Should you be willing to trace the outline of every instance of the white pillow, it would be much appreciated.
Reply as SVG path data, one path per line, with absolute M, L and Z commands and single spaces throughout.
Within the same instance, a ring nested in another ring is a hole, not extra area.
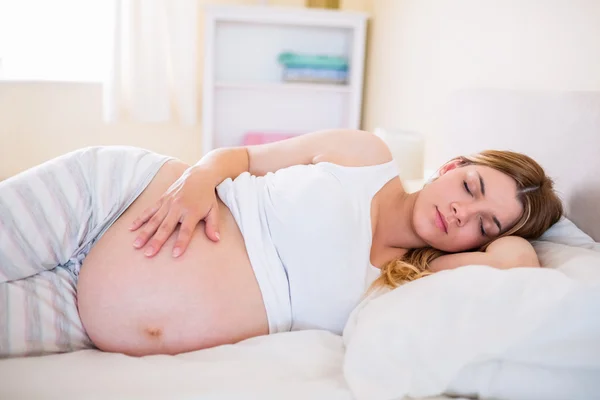
M 598 251 L 600 252 L 600 243 L 595 242 L 594 239 L 580 229 L 571 221 L 567 217 L 563 217 L 542 235 L 538 240 L 549 242 L 558 243 L 571 246 L 581 247 Z
M 426 277 L 389 292 L 380 292 L 365 300 L 353 312 L 343 333 L 347 348 L 344 369 L 346 379 L 357 399 L 396 399 L 405 396 L 419 397 L 449 393 L 506 399 L 588 399 L 600 392 L 600 317 L 600 254 L 585 247 L 594 245 L 581 236 L 561 235 L 574 227 L 568 220 L 564 220 L 543 239 L 566 240 L 584 247 L 575 247 L 541 240 L 534 243 L 542 264 L 548 268 L 518 268 L 505 271 L 483 266 L 468 266 Z
M 600 251 L 595 250 L 582 247 L 575 247 L 557 243 L 541 241 L 534 241 L 532 244 L 543 267 L 555 269 L 565 274 L 573 279 L 585 282 L 595 281 L 600 279 Z M 600 244 L 595 243 L 596 247 Z

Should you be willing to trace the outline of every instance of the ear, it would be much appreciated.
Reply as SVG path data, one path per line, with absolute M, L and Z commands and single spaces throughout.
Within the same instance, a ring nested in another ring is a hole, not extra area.
M 464 164 L 461 159 L 457 158 L 450 161 L 443 165 L 439 170 L 439 176 L 441 176 L 450 171 L 463 165 Z

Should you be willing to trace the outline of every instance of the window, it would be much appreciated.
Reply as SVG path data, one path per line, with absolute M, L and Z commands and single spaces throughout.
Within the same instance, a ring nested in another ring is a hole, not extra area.
M 0 0 L 0 80 L 100 81 L 104 79 L 109 65 L 111 40 L 113 25 L 115 0 Z

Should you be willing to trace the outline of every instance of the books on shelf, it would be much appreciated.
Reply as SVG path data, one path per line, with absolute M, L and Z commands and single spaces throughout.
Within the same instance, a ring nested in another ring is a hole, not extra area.
M 284 52 L 279 55 L 278 60 L 283 67 L 283 72 L 282 79 L 287 82 L 306 82 L 344 84 L 348 82 L 348 60 L 344 57 L 300 54 L 289 52 Z

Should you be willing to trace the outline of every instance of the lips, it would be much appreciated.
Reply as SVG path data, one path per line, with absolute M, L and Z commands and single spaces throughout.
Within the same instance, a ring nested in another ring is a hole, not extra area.
M 437 227 L 445 233 L 447 234 L 448 233 L 447 226 L 445 219 L 442 215 L 436 205 L 436 214 L 435 223 Z

